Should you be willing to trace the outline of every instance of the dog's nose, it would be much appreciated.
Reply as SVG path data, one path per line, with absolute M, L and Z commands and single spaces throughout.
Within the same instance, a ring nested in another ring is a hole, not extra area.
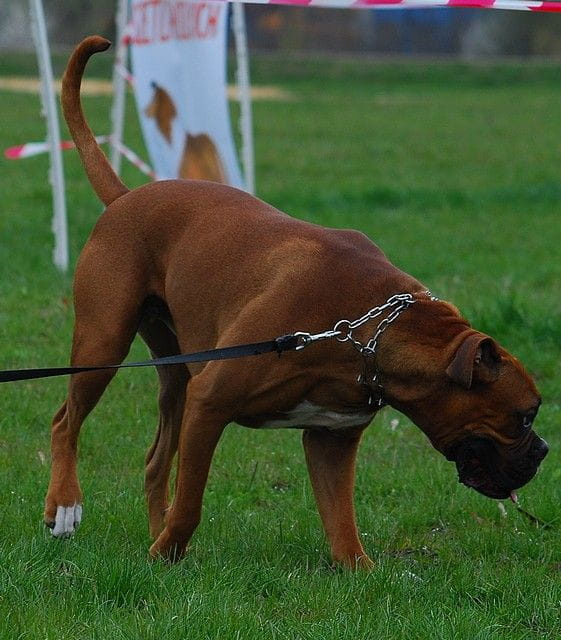
M 532 447 L 532 455 L 537 463 L 540 463 L 544 459 L 548 452 L 549 448 L 547 442 L 540 437 L 536 437 L 536 439 Z

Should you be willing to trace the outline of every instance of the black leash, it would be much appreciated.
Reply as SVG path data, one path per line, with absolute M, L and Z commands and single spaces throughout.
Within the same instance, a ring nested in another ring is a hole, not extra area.
M 0 383 L 76 374 L 86 372 L 114 369 L 139 367 L 198 363 L 259 355 L 273 352 L 279 355 L 285 351 L 300 350 L 317 341 L 334 338 L 341 342 L 349 341 L 362 355 L 373 357 L 381 334 L 406 309 L 417 301 L 412 293 L 401 293 L 389 297 L 382 305 L 370 309 L 366 314 L 354 321 L 341 320 L 330 330 L 315 334 L 297 332 L 266 341 L 208 350 L 187 354 L 181 354 L 138 362 L 104 365 L 6 370 L 0 372 Z M 378 317 L 388 311 L 387 317 L 380 321 L 373 338 L 364 346 L 353 336 L 353 330 Z M 376 382 L 377 378 L 375 372 L 370 383 Z M 383 402 L 381 392 L 378 406 L 382 406 Z M 426 294 L 433 300 L 437 300 L 427 291 Z
M 113 369 L 194 363 L 207 362 L 217 360 L 231 359 L 264 354 L 274 352 L 280 356 L 282 352 L 296 349 L 301 343 L 299 335 L 289 334 L 272 340 L 204 351 L 187 354 L 181 354 L 137 362 L 108 365 L 23 369 L 0 371 L 0 383 L 51 377 L 75 374 L 85 372 Z

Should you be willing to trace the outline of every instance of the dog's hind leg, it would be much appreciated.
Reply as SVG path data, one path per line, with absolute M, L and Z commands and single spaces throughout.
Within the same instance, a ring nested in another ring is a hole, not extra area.
M 116 371 L 100 371 L 73 375 L 70 381 L 67 398 L 53 419 L 51 435 L 51 477 L 45 503 L 44 520 L 55 536 L 64 536 L 72 533 L 81 520 L 82 503 L 82 495 L 77 475 L 77 444 L 81 425 L 96 404 L 114 375 Z M 109 355 L 110 351 L 106 344 L 105 357 L 100 357 L 100 353 L 97 349 L 87 353 L 81 350 L 77 352 L 78 356 L 73 362 L 101 364 L 118 363 L 127 355 L 129 343 L 126 348 L 119 349 L 114 345 L 113 355 Z
M 353 502 L 353 495 L 355 472 L 355 462 L 361 431 L 350 434 L 337 435 L 326 430 L 322 431 L 304 430 L 303 441 L 309 473 L 318 508 L 331 549 L 332 558 L 338 564 L 352 568 L 370 568 L 374 565 L 365 552 L 360 541 L 356 524 Z
M 185 401 L 186 389 L 190 374 L 184 365 L 172 365 L 157 368 L 160 383 L 159 406 L 159 422 L 156 437 L 146 456 L 145 479 L 145 491 L 148 509 L 150 534 L 154 540 L 161 532 L 164 526 L 164 515 L 168 507 L 169 477 L 173 458 L 177 450 L 178 441 Z M 141 323 L 139 331 L 154 357 L 163 357 L 180 353 L 175 335 L 162 320 L 148 318 Z
M 200 521 L 203 495 L 213 454 L 220 437 L 231 417 L 218 410 L 209 394 L 214 387 L 210 371 L 214 368 L 212 363 L 205 367 L 204 371 L 194 376 L 189 383 L 179 440 L 177 475 L 173 503 L 166 516 L 166 526 L 152 546 L 150 552 L 152 556 L 161 556 L 172 562 L 181 558 L 192 535 Z
M 87 268 L 92 262 L 84 261 L 78 269 L 75 284 L 75 310 L 76 316 L 71 361 L 72 365 L 91 365 L 120 364 L 125 357 L 138 327 L 141 302 L 141 292 L 134 289 L 123 270 L 120 278 L 107 282 L 114 272 L 110 270 L 99 274 L 97 270 Z M 44 520 L 55 536 L 70 535 L 80 521 L 82 496 L 77 473 L 77 455 L 78 437 L 83 421 L 95 406 L 109 383 L 115 374 L 115 370 L 105 370 L 71 375 L 66 400 L 53 419 L 51 438 L 51 476 L 45 503 Z

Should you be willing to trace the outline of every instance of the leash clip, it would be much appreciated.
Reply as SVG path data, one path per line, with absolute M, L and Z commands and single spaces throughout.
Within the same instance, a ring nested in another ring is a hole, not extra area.
M 296 351 L 299 351 L 305 348 L 311 344 L 315 342 L 335 337 L 336 338 L 341 335 L 340 331 L 333 330 L 329 330 L 324 332 L 316 334 L 312 334 L 307 332 L 295 332 L 292 336 L 296 338 L 300 342 L 295 348 Z
M 275 350 L 279 357 L 279 359 L 284 351 L 297 350 L 299 342 L 299 337 L 295 334 L 288 334 L 278 337 L 274 340 L 275 344 Z

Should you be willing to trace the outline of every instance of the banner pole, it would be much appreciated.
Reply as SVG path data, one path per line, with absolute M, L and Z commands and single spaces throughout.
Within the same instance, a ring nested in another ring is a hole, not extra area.
M 126 93 L 126 79 L 120 71 L 126 64 L 127 50 L 127 43 L 125 37 L 128 21 L 128 0 L 119 0 L 116 17 L 116 37 L 117 41 L 116 46 L 112 80 L 113 88 L 113 102 L 111 112 L 111 125 L 112 129 L 110 138 L 111 150 L 110 160 L 113 168 L 118 175 L 120 173 L 121 163 L 121 154 L 119 150 L 119 146 L 122 142 L 123 135 Z
M 42 111 L 47 123 L 47 142 L 49 147 L 50 159 L 49 180 L 52 187 L 53 201 L 53 213 L 52 228 L 55 238 L 53 257 L 54 264 L 62 271 L 68 271 L 68 237 L 63 166 L 60 134 L 51 62 L 43 8 L 41 0 L 30 0 L 30 7 L 32 30 L 41 78 L 41 91 Z
M 240 103 L 240 127 L 242 138 L 242 147 L 241 151 L 246 189 L 252 195 L 255 191 L 255 174 L 251 100 L 250 91 L 249 62 L 244 11 L 244 5 L 239 2 L 234 2 L 232 7 L 233 23 L 237 61 L 237 68 L 236 75 L 238 94 L 238 99 Z

